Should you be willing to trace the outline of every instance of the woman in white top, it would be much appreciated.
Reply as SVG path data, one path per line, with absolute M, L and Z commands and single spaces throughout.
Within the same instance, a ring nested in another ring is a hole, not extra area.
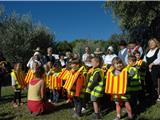
M 104 61 L 104 65 L 105 63 L 108 67 L 108 64 L 110 66 L 112 62 L 113 58 L 118 57 L 116 56 L 118 55 L 114 54 L 114 50 L 112 46 L 109 46 L 107 50 L 107 55 L 106 55 L 103 57 Z
M 148 45 L 149 49 L 147 53 L 144 58 L 144 61 L 147 63 L 146 84 L 147 89 L 150 95 L 153 99 L 158 99 L 156 100 L 160 101 L 160 89 L 159 91 L 160 87 L 160 44 L 156 38 L 153 38 L 149 40 Z

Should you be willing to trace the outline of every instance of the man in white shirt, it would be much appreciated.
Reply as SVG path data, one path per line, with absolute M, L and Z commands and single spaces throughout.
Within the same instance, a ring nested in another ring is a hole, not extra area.
M 121 40 L 119 44 L 120 50 L 118 54 L 118 57 L 122 60 L 125 65 L 127 65 L 128 61 L 128 52 L 127 45 L 126 41 L 122 40 Z
M 91 56 L 93 56 L 93 54 L 91 54 L 91 51 L 89 47 L 85 47 L 85 52 L 82 56 L 82 63 L 83 61 L 85 65 L 88 66 L 88 58 Z

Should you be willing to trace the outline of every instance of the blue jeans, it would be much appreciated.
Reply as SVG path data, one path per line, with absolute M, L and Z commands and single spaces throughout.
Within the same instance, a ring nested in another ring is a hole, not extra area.
M 82 98 L 78 97 L 73 97 L 73 99 L 75 107 L 75 111 L 78 116 L 82 115 L 81 114 L 82 106 L 83 103 Z
M 53 91 L 53 102 L 58 102 L 59 98 L 59 94 L 57 90 L 55 88 Z

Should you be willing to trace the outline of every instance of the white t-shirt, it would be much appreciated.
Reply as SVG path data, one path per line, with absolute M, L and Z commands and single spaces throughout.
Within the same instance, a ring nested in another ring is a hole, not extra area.
M 155 50 L 150 49 L 146 56 L 144 56 L 144 61 L 147 62 L 146 59 L 146 57 L 152 57 L 155 53 L 158 48 L 153 49 Z M 156 65 L 160 65 L 160 49 L 157 55 L 157 59 L 156 59 L 152 62 Z
M 115 54 L 109 55 L 109 54 L 105 56 L 104 57 L 104 64 L 112 64 L 113 57 L 114 58 L 118 56 Z

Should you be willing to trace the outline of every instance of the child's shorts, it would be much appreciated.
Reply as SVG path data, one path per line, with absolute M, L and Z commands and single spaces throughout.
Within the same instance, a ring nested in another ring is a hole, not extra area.
M 91 102 L 95 102 L 99 101 L 100 98 L 92 95 L 90 96 Z
M 119 95 L 114 95 L 112 96 L 115 103 L 124 102 L 128 102 L 128 97 L 127 96 Z

